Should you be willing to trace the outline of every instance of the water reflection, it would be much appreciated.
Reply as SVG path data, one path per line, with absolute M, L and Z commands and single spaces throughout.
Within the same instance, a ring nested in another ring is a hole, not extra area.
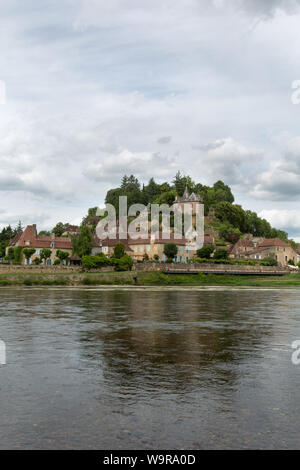
M 299 370 L 291 365 L 289 345 L 299 334 L 300 293 L 292 290 L 144 290 L 2 289 L 0 295 L 0 336 L 8 344 L 8 366 L 0 371 L 0 441 L 3 448 L 173 448 L 179 447 L 196 448 L 294 447 L 298 445 L 298 415 L 300 411 L 296 392 L 299 386 Z

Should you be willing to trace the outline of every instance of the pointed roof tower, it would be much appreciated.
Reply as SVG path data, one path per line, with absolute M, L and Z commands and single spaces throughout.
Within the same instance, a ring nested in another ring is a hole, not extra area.
M 182 199 L 187 200 L 189 200 L 189 192 L 187 187 L 186 185 L 185 191 L 184 191 Z

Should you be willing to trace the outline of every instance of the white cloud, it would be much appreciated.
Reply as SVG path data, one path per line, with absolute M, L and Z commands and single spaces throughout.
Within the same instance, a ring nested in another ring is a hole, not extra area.
M 254 197 L 278 200 L 292 200 L 300 195 L 300 138 L 296 137 L 287 142 L 284 156 L 279 161 L 270 161 L 270 168 L 258 176 L 256 185 L 254 187 L 252 193 Z
M 17 220 L 23 213 L 33 221 L 39 213 L 51 225 L 58 219 L 79 220 L 87 208 L 103 202 L 107 189 L 117 184 L 124 173 L 134 173 L 144 181 L 153 176 L 160 180 L 171 180 L 178 169 L 191 175 L 196 181 L 210 184 L 219 179 L 234 185 L 239 195 L 243 196 L 249 208 L 270 199 L 285 200 L 287 205 L 299 195 L 299 143 L 297 139 L 282 153 L 275 139 L 282 134 L 297 135 L 300 107 L 290 105 L 291 82 L 299 77 L 298 44 L 300 40 L 298 2 L 273 0 L 263 2 L 252 0 L 234 2 L 199 0 L 141 2 L 137 0 L 85 1 L 47 1 L 38 6 L 35 0 L 25 2 L 2 0 L 0 8 L 3 32 L 0 48 L 0 69 L 7 88 L 7 104 L 0 107 L 0 196 Z
M 245 185 L 247 182 L 247 178 L 243 170 L 255 159 L 261 158 L 261 150 L 249 148 L 230 137 L 227 138 L 218 140 L 205 144 L 194 146 L 195 151 L 199 150 L 199 156 L 196 167 L 200 177 L 200 170 L 213 179 L 217 173 L 219 179 L 224 179 L 228 183 L 233 185 L 240 184 Z M 194 167 L 189 169 L 194 172 Z M 192 166 L 195 167 L 195 162 Z
M 272 226 L 283 230 L 288 232 L 290 237 L 296 241 L 300 241 L 300 211 L 296 210 L 292 210 L 286 209 L 283 210 L 279 209 L 272 209 L 270 210 L 263 210 L 258 213 L 259 216 L 269 221 Z
M 125 149 L 114 155 L 110 155 L 101 159 L 101 162 L 93 161 L 87 168 L 85 173 L 87 177 L 93 180 L 103 182 L 110 182 L 113 184 L 119 184 L 121 179 L 124 174 L 133 174 L 142 180 L 146 181 L 153 177 L 159 180 L 167 180 L 178 171 L 179 167 L 175 161 L 167 158 L 158 153 L 142 152 L 132 152 Z

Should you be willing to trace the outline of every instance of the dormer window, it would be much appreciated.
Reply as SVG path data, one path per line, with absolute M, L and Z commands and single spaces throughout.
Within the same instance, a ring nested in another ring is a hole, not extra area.
M 53 242 L 51 242 L 51 248 L 54 248 L 55 247 L 55 243 Z

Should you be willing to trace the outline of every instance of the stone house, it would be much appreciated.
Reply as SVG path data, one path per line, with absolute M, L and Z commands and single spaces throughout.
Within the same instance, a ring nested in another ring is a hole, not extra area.
M 285 242 L 278 238 L 271 239 L 259 239 L 257 242 L 252 240 L 241 239 L 233 246 L 230 257 L 232 258 L 245 259 L 252 259 L 261 260 L 268 257 L 274 257 L 277 261 L 279 266 L 286 266 L 289 260 L 293 260 L 296 266 L 298 258 L 297 252 L 289 243 Z
M 43 248 L 47 248 L 51 249 L 51 256 L 49 260 L 47 260 L 47 264 L 53 264 L 55 259 L 57 258 L 56 254 L 57 250 L 67 251 L 71 257 L 72 251 L 71 239 L 68 237 L 56 237 L 53 233 L 49 236 L 38 236 L 36 228 L 36 223 L 32 225 L 28 225 L 24 231 L 19 233 L 12 239 L 10 243 L 6 249 L 6 255 L 9 247 L 15 247 L 20 246 L 24 248 L 33 248 L 36 250 L 34 254 L 30 260 L 30 265 L 35 258 L 39 257 L 40 253 Z M 22 264 L 27 264 L 27 260 L 23 254 Z
M 130 239 L 132 238 L 124 239 L 106 239 L 98 242 L 101 247 L 101 251 L 107 256 L 113 256 L 114 248 L 116 244 L 120 242 L 124 244 L 126 253 L 131 256 L 135 260 L 143 260 L 147 255 L 151 260 L 158 256 L 159 261 L 166 262 L 166 257 L 163 252 L 164 250 L 164 244 L 171 242 L 176 244 L 178 248 L 178 252 L 175 261 L 178 262 L 187 263 L 192 258 L 196 256 L 196 251 L 187 246 L 188 242 L 185 238 L 179 239 L 174 238 L 174 236 L 171 232 L 169 239 L 154 238 L 153 236 L 146 239 L 138 238 L 140 239 Z M 204 244 L 214 244 L 214 237 L 204 237 Z

